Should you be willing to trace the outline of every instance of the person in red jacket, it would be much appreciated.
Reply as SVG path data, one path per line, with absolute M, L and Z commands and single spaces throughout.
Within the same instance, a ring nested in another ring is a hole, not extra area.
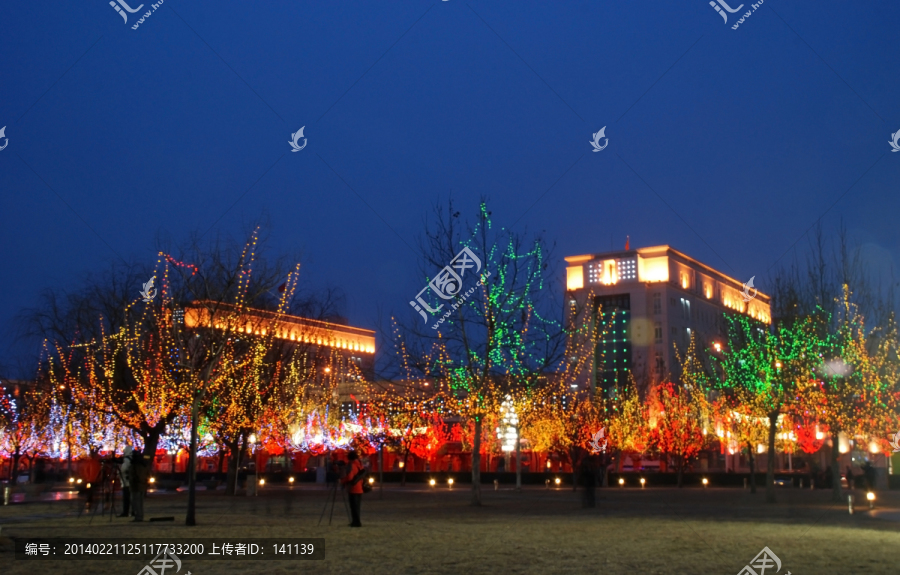
M 350 463 L 348 471 L 342 480 L 342 484 L 348 486 L 349 497 L 352 520 L 351 527 L 361 527 L 360 518 L 360 510 L 363 491 L 363 486 L 362 482 L 366 473 L 365 468 L 359 460 L 357 453 L 354 451 L 350 451 L 347 456 Z

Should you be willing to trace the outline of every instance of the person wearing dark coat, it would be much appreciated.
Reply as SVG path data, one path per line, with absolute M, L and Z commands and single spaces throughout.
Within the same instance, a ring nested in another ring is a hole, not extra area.
M 581 481 L 584 487 L 583 502 L 583 507 L 595 507 L 596 472 L 593 458 L 587 456 L 582 458 L 580 469 Z
M 140 450 L 134 450 L 132 453 L 132 459 L 130 469 L 130 486 L 132 502 L 132 508 L 134 516 L 133 522 L 142 522 L 144 519 L 144 497 L 148 484 L 150 469 L 150 464 L 143 456 Z

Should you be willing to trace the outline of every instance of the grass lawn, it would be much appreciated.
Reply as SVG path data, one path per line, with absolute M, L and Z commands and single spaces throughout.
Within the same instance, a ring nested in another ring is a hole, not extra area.
M 735 575 L 767 545 L 783 562 L 780 574 L 817 575 L 857 573 L 871 575 L 900 573 L 900 493 L 880 493 L 876 513 L 869 513 L 862 493 L 856 490 L 857 511 L 849 516 L 846 504 L 830 504 L 830 492 L 779 488 L 777 505 L 765 505 L 763 491 L 754 495 L 739 489 L 611 488 L 597 490 L 597 507 L 582 509 L 579 494 L 569 489 L 526 488 L 522 492 L 485 485 L 482 508 L 470 507 L 468 485 L 441 488 L 388 486 L 380 500 L 378 490 L 364 496 L 361 529 L 349 529 L 346 512 L 338 498 L 332 526 L 316 526 L 327 494 L 321 487 L 300 484 L 292 489 L 268 487 L 257 497 L 227 497 L 221 492 L 198 492 L 198 527 L 184 527 L 185 493 L 148 495 L 146 506 L 147 517 L 175 515 L 175 523 L 131 523 L 125 519 L 77 517 L 75 502 L 31 503 L 0 507 L 0 573 L 7 575 L 42 573 L 137 574 L 148 560 L 35 562 L 14 559 L 10 537 L 124 537 L 138 539 L 153 537 L 268 537 L 325 538 L 324 561 L 205 561 L 182 557 L 184 565 L 178 575 L 283 573 L 412 574 L 416 573 L 477 574 L 533 573 L 690 574 Z

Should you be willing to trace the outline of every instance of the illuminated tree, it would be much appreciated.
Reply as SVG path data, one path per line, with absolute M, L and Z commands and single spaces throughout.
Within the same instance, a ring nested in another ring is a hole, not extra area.
M 568 367 L 560 367 L 569 350 L 578 349 L 597 331 L 590 329 L 587 319 L 577 323 L 579 329 L 570 329 L 555 318 L 565 318 L 559 306 L 561 299 L 552 288 L 558 280 L 547 264 L 548 249 L 540 237 L 528 240 L 507 230 L 494 230 L 487 204 L 482 201 L 473 224 L 462 226 L 451 202 L 446 210 L 435 208 L 435 223 L 426 231 L 423 243 L 423 276 L 426 280 L 440 270 L 428 288 L 412 302 L 412 320 L 394 335 L 403 379 L 407 381 L 433 380 L 435 390 L 445 398 L 448 409 L 466 421 L 474 423 L 472 457 L 472 505 L 480 505 L 481 442 L 486 417 L 497 413 L 505 397 L 517 390 L 538 388 L 547 374 Z M 585 363 L 589 353 L 570 355 Z
M 683 358 L 679 353 L 676 346 L 675 352 L 681 367 L 680 385 L 664 382 L 654 387 L 649 394 L 651 443 L 664 455 L 671 454 L 676 458 L 677 482 L 679 488 L 683 486 L 683 472 L 686 465 L 707 443 L 709 418 L 711 409 L 709 398 L 709 378 L 696 350 L 696 339 L 693 333 Z
M 833 497 L 834 502 L 842 501 L 839 460 L 840 448 L 840 434 L 844 433 L 851 437 L 861 436 L 878 445 L 880 450 L 888 448 L 887 438 L 891 426 L 896 420 L 896 411 L 898 404 L 897 385 L 900 368 L 898 360 L 897 329 L 891 318 L 886 327 L 872 331 L 867 331 L 864 319 L 851 299 L 849 288 L 844 286 L 834 330 L 833 345 L 819 359 L 813 384 L 804 389 L 804 401 L 815 420 L 830 432 L 832 441 L 831 458 Z M 818 319 L 823 326 L 830 323 L 826 314 L 820 313 Z
M 600 416 L 602 425 L 606 428 L 607 451 L 614 454 L 615 467 L 616 471 L 621 471 L 621 456 L 627 452 L 642 454 L 650 447 L 651 443 L 649 406 L 641 398 L 632 378 L 624 389 L 619 389 L 614 397 L 607 399 Z
M 675 457 L 679 488 L 683 486 L 683 472 L 686 465 L 706 444 L 703 423 L 706 400 L 705 396 L 697 390 L 675 385 L 669 382 L 664 382 L 655 386 L 650 392 L 650 428 L 651 444 L 665 457 L 668 453 Z
M 559 386 L 539 400 L 540 406 L 525 428 L 525 432 L 531 441 L 535 450 L 558 453 L 571 466 L 573 477 L 573 491 L 577 484 L 577 469 L 594 432 L 601 427 L 600 409 L 587 393 L 574 393 Z
M 10 482 L 14 484 L 20 460 L 24 457 L 28 459 L 30 472 L 33 472 L 35 458 L 48 452 L 47 437 L 45 433 L 49 420 L 49 399 L 37 390 L 24 387 L 12 387 L 8 389 L 4 386 L 0 391 L 0 453 L 10 459 Z
M 721 362 L 725 381 L 720 383 L 728 393 L 733 393 L 739 403 L 748 409 L 748 417 L 768 418 L 768 457 L 766 487 L 766 499 L 768 503 L 775 503 L 774 477 L 776 433 L 779 427 L 779 418 L 800 409 L 798 398 L 813 384 L 814 370 L 821 362 L 821 357 L 827 350 L 827 342 L 819 337 L 816 324 L 811 318 L 804 318 L 790 324 L 779 324 L 770 332 L 744 316 L 726 316 L 728 323 L 729 345 L 723 350 Z

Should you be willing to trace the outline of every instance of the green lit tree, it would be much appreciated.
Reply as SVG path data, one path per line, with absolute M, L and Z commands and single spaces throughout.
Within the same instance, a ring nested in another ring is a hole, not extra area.
M 788 325 L 777 325 L 772 331 L 745 316 L 726 316 L 728 323 L 728 344 L 722 353 L 721 361 L 725 377 L 718 383 L 725 391 L 734 395 L 738 402 L 746 408 L 747 416 L 768 419 L 768 459 L 766 483 L 766 502 L 775 503 L 774 477 L 775 459 L 775 440 L 780 418 L 800 407 L 796 399 L 813 383 L 815 367 L 821 363 L 821 355 L 827 351 L 827 343 L 820 338 L 814 321 L 810 318 L 800 319 Z
M 586 321 L 574 322 L 580 328 L 570 329 L 554 318 L 564 318 L 561 295 L 553 289 L 557 279 L 547 263 L 549 249 L 539 236 L 531 239 L 504 229 L 494 229 L 486 202 L 482 201 L 473 223 L 462 225 L 451 201 L 447 209 L 435 208 L 435 222 L 427 228 L 422 245 L 425 280 L 441 270 L 413 302 L 412 321 L 400 326 L 395 340 L 402 369 L 398 375 L 408 381 L 434 380 L 434 389 L 442 394 L 449 410 L 474 425 L 472 456 L 472 505 L 481 505 L 480 480 L 482 427 L 487 416 L 498 413 L 506 396 L 542 386 L 548 374 L 585 366 L 592 331 Z M 576 367 L 562 360 L 575 357 Z

